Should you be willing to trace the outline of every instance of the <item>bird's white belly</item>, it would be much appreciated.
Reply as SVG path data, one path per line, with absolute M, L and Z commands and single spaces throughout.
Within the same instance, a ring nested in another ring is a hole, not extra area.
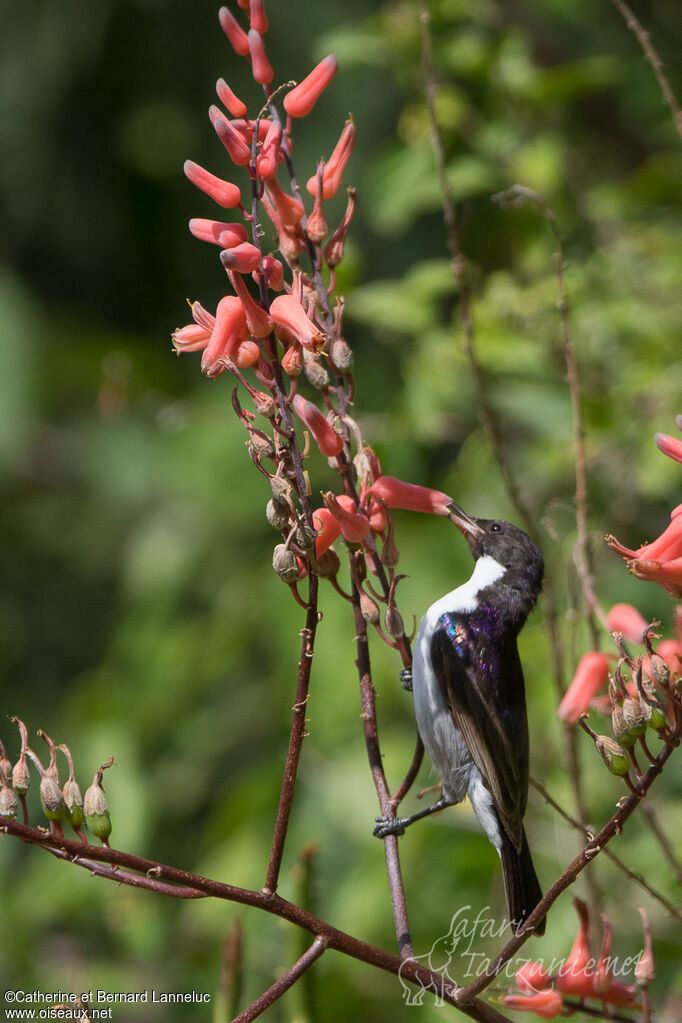
M 461 733 L 455 726 L 451 715 L 432 667 L 430 651 L 431 628 L 425 615 L 421 622 L 416 641 L 412 669 L 413 696 L 418 730 L 427 751 L 442 781 L 444 794 L 451 802 L 460 802 L 466 795 L 470 784 L 472 771 L 478 773 Z

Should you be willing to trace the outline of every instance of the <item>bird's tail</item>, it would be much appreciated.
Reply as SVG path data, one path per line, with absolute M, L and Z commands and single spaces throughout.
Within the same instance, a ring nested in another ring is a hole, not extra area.
M 503 873 L 505 893 L 510 921 L 514 928 L 518 928 L 530 914 L 542 897 L 542 891 L 534 867 L 524 831 L 521 851 L 517 850 L 502 828 L 502 844 L 499 850 Z M 534 934 L 541 936 L 545 930 L 545 920 L 543 919 L 534 928 Z

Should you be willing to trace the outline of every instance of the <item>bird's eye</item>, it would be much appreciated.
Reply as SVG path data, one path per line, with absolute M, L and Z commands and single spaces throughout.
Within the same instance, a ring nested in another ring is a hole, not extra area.
M 497 522 L 493 522 L 490 527 L 491 532 L 500 532 L 503 530 L 502 529 L 501 525 Z

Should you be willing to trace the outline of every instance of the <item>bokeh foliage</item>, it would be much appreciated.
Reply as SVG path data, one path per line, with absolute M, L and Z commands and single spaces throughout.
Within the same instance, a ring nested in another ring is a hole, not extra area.
M 211 212 L 180 174 L 186 156 L 221 172 L 220 148 L 204 115 L 218 75 L 247 96 L 253 86 L 218 30 L 215 3 L 42 0 L 4 7 L 0 87 L 3 137 L 0 404 L 4 550 L 0 624 L 4 714 L 17 714 L 72 747 L 82 787 L 111 752 L 119 765 L 105 781 L 114 817 L 114 845 L 242 885 L 262 885 L 290 721 L 300 613 L 270 569 L 271 532 L 265 521 L 266 484 L 250 466 L 224 383 L 201 380 L 194 359 L 171 359 L 169 331 L 186 320 L 185 295 L 212 306 L 226 288 L 215 253 L 187 236 L 185 221 Z M 552 239 L 537 210 L 502 211 L 490 197 L 518 181 L 540 192 L 555 211 L 565 239 L 571 326 L 582 375 L 598 594 L 605 606 L 626 598 L 670 630 L 671 602 L 656 587 L 633 580 L 600 540 L 607 530 L 633 546 L 658 534 L 679 497 L 679 471 L 652 447 L 654 431 L 672 432 L 679 404 L 682 253 L 679 140 L 639 46 L 609 2 L 433 0 L 435 55 L 449 181 L 461 206 L 462 239 L 474 282 L 477 343 L 513 470 L 545 532 L 545 554 L 559 584 L 568 672 L 589 642 L 577 611 L 571 418 L 559 337 Z M 356 358 L 357 414 L 389 473 L 444 489 L 476 514 L 514 517 L 479 422 L 459 329 L 421 83 L 417 3 L 309 3 L 270 3 L 269 55 L 279 74 L 295 79 L 332 49 L 343 70 L 298 137 L 295 159 L 303 177 L 331 147 L 350 108 L 360 135 L 349 176 L 359 189 L 360 205 L 341 279 Z M 29 988 L 215 991 L 223 937 L 237 909 L 217 903 L 177 904 L 90 878 L 17 843 L 1 842 L 0 986 Z M 370 834 L 376 804 L 362 743 L 350 613 L 325 590 L 307 738 L 281 893 L 294 898 L 301 878 L 295 855 L 310 842 L 318 844 L 312 896 L 315 910 L 337 925 L 392 949 L 394 938 L 381 850 Z M 501 907 L 496 857 L 462 807 L 416 829 L 401 846 L 416 948 L 426 952 L 461 905 Z M 468 572 L 467 555 L 439 522 L 397 513 L 402 612 L 414 615 Z M 654 925 L 659 973 L 655 988 L 662 1019 L 676 1019 L 679 929 L 655 903 L 601 858 L 594 871 L 615 927 L 615 954 L 632 955 L 641 947 L 635 904 L 646 904 Z M 314 970 L 320 1019 L 439 1019 L 434 1008 L 405 1009 L 394 980 L 329 954 Z M 533 743 L 533 770 L 569 808 L 545 635 L 538 615 L 523 635 Z M 377 642 L 373 653 L 388 777 L 396 784 L 412 753 L 411 703 L 397 682 L 398 662 Z M 254 912 L 245 914 L 245 997 L 255 997 L 297 953 L 298 936 Z M 540 877 L 548 884 L 579 841 L 539 798 L 530 796 L 529 827 Z M 644 823 L 634 818 L 616 852 L 674 902 L 680 893 Z M 676 2 L 655 0 L 640 10 L 678 91 L 682 29 Z M 581 743 L 594 824 L 609 815 L 620 790 Z M 575 928 L 570 898 L 564 897 L 553 915 L 543 953 L 565 956 Z M 679 785 L 673 768 L 655 789 L 654 805 L 673 836 L 679 816 Z M 205 1005 L 165 1010 L 164 1020 L 206 1020 Z M 303 1010 L 293 992 L 269 1016 L 292 1019 Z M 151 1006 L 116 1010 L 135 1023 L 159 1017 Z M 323 464 L 312 463 L 318 490 L 327 480 Z

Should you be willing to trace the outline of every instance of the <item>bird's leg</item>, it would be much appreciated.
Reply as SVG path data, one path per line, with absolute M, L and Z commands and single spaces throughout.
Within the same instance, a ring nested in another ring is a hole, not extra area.
M 402 686 L 402 688 L 408 691 L 412 691 L 412 668 L 405 668 L 400 672 L 399 676 Z
M 379 817 L 375 818 L 376 825 L 373 831 L 374 836 L 382 839 L 390 835 L 401 835 L 409 825 L 432 814 L 436 813 L 455 804 L 444 796 L 441 799 L 429 807 L 408 817 Z

